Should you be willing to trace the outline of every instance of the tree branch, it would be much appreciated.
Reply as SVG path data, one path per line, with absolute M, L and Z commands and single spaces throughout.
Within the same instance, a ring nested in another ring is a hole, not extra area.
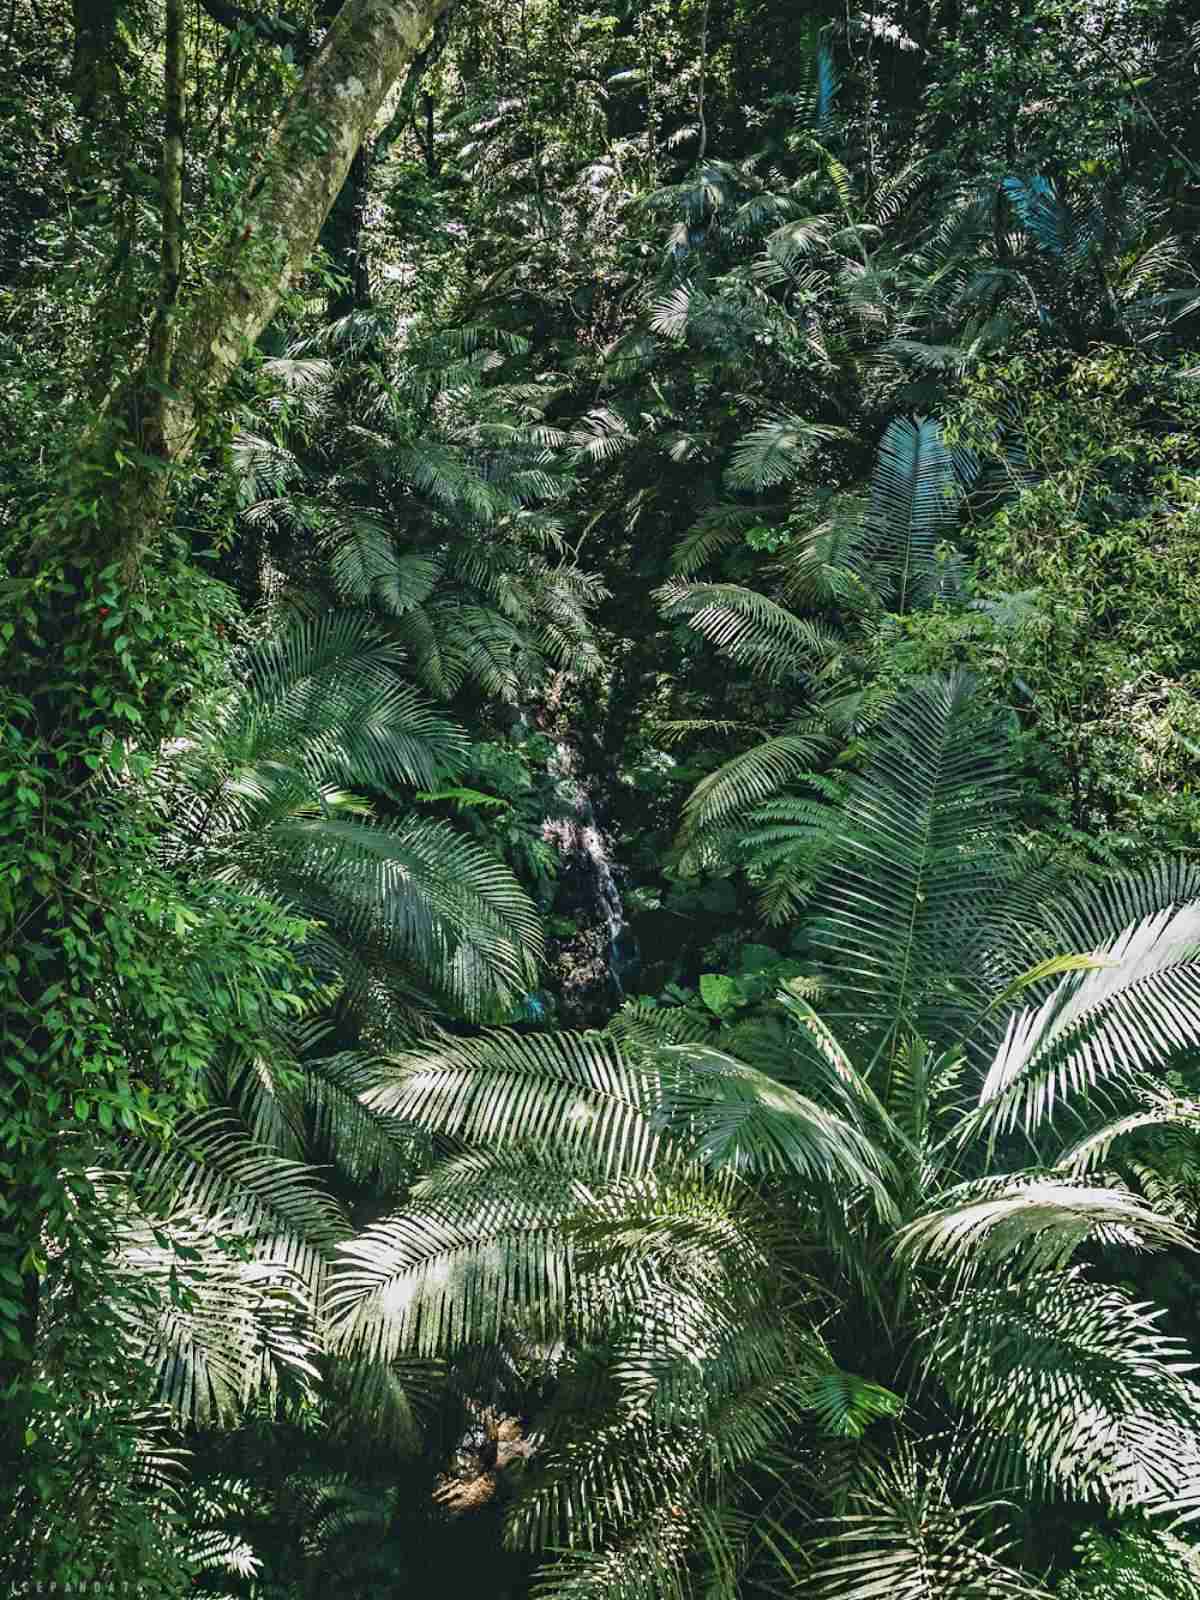
M 1199 169 L 1162 126 L 1125 61 L 1109 48 L 1106 42 L 1093 35 L 1089 42 L 1124 79 L 1129 90 L 1152 126 L 1167 147 L 1183 164 L 1186 170 L 1195 178 Z
M 394 114 L 375 142 L 375 156 L 382 155 L 403 130 L 414 110 L 417 92 L 425 73 L 437 63 L 444 51 L 449 38 L 451 21 L 456 0 L 450 0 L 436 22 L 428 44 L 414 59 L 409 68 Z
M 161 393 L 150 365 L 114 401 L 74 459 L 81 481 L 104 484 L 102 500 L 83 521 L 73 510 L 76 473 L 63 480 L 62 512 L 46 520 L 93 561 L 119 559 L 129 580 L 157 536 L 174 487 L 170 469 L 188 463 L 218 408 L 224 388 L 304 267 L 359 148 L 371 130 L 389 92 L 416 59 L 449 0 L 346 0 L 299 86 L 266 142 L 258 180 L 243 200 L 240 219 L 191 300 L 178 307 L 170 389 Z
M 199 0 L 200 6 L 207 15 L 221 26 L 230 30 L 248 28 L 268 42 L 279 46 L 298 45 L 303 38 L 304 29 L 302 24 L 285 14 L 272 18 L 257 12 L 249 12 L 225 0 Z

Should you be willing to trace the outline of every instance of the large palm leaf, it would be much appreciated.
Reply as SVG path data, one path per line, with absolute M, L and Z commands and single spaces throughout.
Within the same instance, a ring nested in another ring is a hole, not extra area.
M 171 815 L 167 846 L 178 867 L 239 883 L 302 912 L 314 926 L 306 955 L 319 970 L 340 979 L 355 1002 L 382 979 L 405 1004 L 428 1005 L 430 996 L 459 1012 L 478 1016 L 531 986 L 542 934 L 534 907 L 506 868 L 478 846 L 440 822 L 418 819 L 386 825 L 369 819 L 366 805 L 341 786 L 351 783 L 388 791 L 401 784 L 429 788 L 458 771 L 465 743 L 461 730 L 428 708 L 396 672 L 403 657 L 367 616 L 327 612 L 270 638 L 247 655 L 242 687 L 226 691 L 191 734 L 164 752 L 156 782 Z
M 1065 974 L 1043 1002 L 1012 1015 L 984 1082 L 975 1127 L 1003 1131 L 1019 1124 L 1031 1133 L 1050 1121 L 1068 1090 L 1096 1094 L 1137 1085 L 1139 1075 L 1160 1066 L 1200 1037 L 1200 905 L 1193 902 L 1146 917 L 1108 942 L 1082 970 Z
M 1010 793 L 1005 736 L 994 714 L 979 704 L 971 678 L 959 675 L 915 684 L 896 704 L 883 732 L 874 743 L 861 776 L 852 782 L 838 827 L 837 842 L 825 861 L 807 924 L 813 963 L 842 1000 L 834 1002 L 883 1041 L 897 1038 L 901 1027 L 926 1025 L 973 1008 L 978 999 L 965 956 L 979 907 L 992 897 L 1008 872 L 996 831 Z
M 652 1125 L 655 1102 L 652 1078 L 610 1039 L 598 1034 L 559 1034 L 525 1037 L 495 1030 L 475 1039 L 442 1038 L 391 1058 L 391 1074 L 363 1097 L 371 1109 L 435 1134 L 493 1150 L 532 1140 L 552 1141 L 566 1153 L 577 1152 L 612 1172 L 643 1171 L 655 1154 L 656 1140 Z
M 836 1529 L 810 1558 L 814 1565 L 805 1585 L 824 1600 L 874 1600 L 887 1595 L 902 1600 L 1045 1600 L 1045 1590 L 1003 1559 L 1012 1547 L 992 1531 L 1005 1503 L 995 1500 L 961 1504 L 952 1496 L 944 1468 L 922 1461 L 911 1448 L 901 1450 L 894 1460 L 870 1472 L 856 1488 L 848 1513 L 840 1519 Z
M 698 584 L 672 580 L 655 594 L 668 620 L 682 620 L 735 660 L 746 664 L 770 680 L 809 680 L 838 651 L 840 640 L 821 624 L 799 617 L 753 589 L 733 584 Z
M 1158 1318 L 1123 1292 L 1089 1283 L 1075 1270 L 969 1287 L 939 1304 L 918 1332 L 926 1371 L 977 1419 L 968 1446 L 977 1468 L 1003 1484 L 1017 1474 L 1033 1493 L 1065 1492 L 1124 1509 L 1135 1505 L 1153 1511 L 1191 1511 L 1200 1506 L 1200 1454 L 1195 1443 L 1200 1393 L 1185 1375 L 1192 1369 L 1185 1346 L 1161 1332 Z
M 254 1395 L 276 1386 L 287 1373 L 306 1382 L 316 1377 L 313 1362 L 321 1345 L 320 1306 L 327 1261 L 350 1228 L 340 1208 L 323 1190 L 316 1171 L 250 1142 L 231 1117 L 210 1112 L 179 1127 L 176 1142 L 165 1151 L 142 1147 L 130 1151 L 130 1193 L 117 1234 L 117 1268 L 131 1286 L 124 1312 L 133 1342 L 158 1372 L 163 1400 L 183 1422 L 200 1423 L 236 1417 Z
M 938 593 L 942 580 L 937 560 L 938 546 L 950 536 L 957 524 L 959 491 L 950 451 L 943 442 L 938 424 L 930 419 L 911 421 L 900 417 L 889 424 L 880 443 L 867 520 L 873 537 L 872 562 L 880 578 L 887 578 L 886 596 L 891 608 L 902 614 Z
M 574 1174 L 513 1156 L 503 1163 L 487 1160 L 487 1183 L 466 1181 L 460 1168 L 452 1185 L 443 1183 L 403 1212 L 374 1224 L 343 1250 L 343 1261 L 331 1288 L 329 1307 L 336 1344 L 379 1364 L 403 1353 L 440 1357 L 474 1343 L 496 1342 L 512 1320 L 525 1316 L 552 1326 L 563 1323 L 570 1275 L 569 1255 L 557 1224 L 579 1195 L 579 1180 Z M 476 1177 L 467 1156 L 468 1180 Z

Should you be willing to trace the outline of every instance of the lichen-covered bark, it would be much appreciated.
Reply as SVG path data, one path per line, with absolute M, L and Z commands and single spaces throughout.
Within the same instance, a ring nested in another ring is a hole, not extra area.
M 61 552 L 98 569 L 115 558 L 131 580 L 162 524 L 180 474 L 220 405 L 221 391 L 268 322 L 305 263 L 363 141 L 374 124 L 390 88 L 407 73 L 437 21 L 454 0 L 346 0 L 264 148 L 258 174 L 244 200 L 238 225 L 208 269 L 206 281 L 176 302 L 169 281 L 174 263 L 164 254 L 164 295 L 171 356 L 168 383 L 161 382 L 162 326 L 156 326 L 141 376 L 113 395 L 61 478 L 62 501 L 42 520 L 46 532 L 28 553 L 32 566 L 43 562 L 52 538 Z
M 449 0 L 347 0 L 273 133 L 263 156 L 261 177 L 247 202 L 239 235 L 230 241 L 220 271 L 183 320 L 173 368 L 173 387 L 179 395 L 165 419 L 164 454 L 178 461 L 194 446 L 198 421 L 264 327 L 307 258 L 363 140 L 376 119 L 388 91 L 413 61 Z

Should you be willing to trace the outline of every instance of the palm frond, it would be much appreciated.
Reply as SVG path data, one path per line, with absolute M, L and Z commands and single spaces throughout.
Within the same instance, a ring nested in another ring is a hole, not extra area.
M 598 1034 L 517 1035 L 496 1029 L 476 1039 L 440 1038 L 416 1050 L 391 1057 L 391 1079 L 363 1096 L 372 1110 L 438 1134 L 493 1149 L 529 1140 L 552 1139 L 560 1150 L 583 1152 L 612 1172 L 643 1170 L 653 1157 L 657 1145 L 650 1123 L 654 1102 L 652 1081 L 644 1070 L 626 1059 L 616 1042 Z
M 813 1184 L 850 1185 L 878 1194 L 886 1161 L 857 1128 L 792 1088 L 718 1050 L 701 1045 L 682 1044 L 662 1048 L 658 1058 L 662 1081 L 662 1106 L 657 1119 L 693 1156 L 719 1171 L 758 1173 L 790 1172 Z
M 130 1284 L 121 1311 L 131 1346 L 158 1374 L 160 1401 L 181 1424 L 229 1422 L 240 1414 L 254 1396 L 277 1387 L 288 1376 L 305 1384 L 316 1378 L 318 1283 L 296 1271 L 296 1248 L 280 1238 L 254 1237 L 252 1254 L 244 1258 L 238 1242 L 245 1239 L 245 1204 L 232 1217 L 175 1204 L 166 1214 L 129 1211 L 119 1231 L 118 1271 Z
M 534 1549 L 552 1546 L 597 1550 L 623 1526 L 647 1527 L 657 1520 L 656 1514 L 673 1502 L 691 1499 L 690 1489 L 698 1475 L 694 1439 L 681 1429 L 671 1434 L 638 1417 L 623 1417 L 594 1428 L 587 1437 L 561 1445 L 538 1463 L 538 1472 L 511 1513 L 505 1536 L 515 1546 Z
M 1200 1594 L 1200 1554 L 1190 1542 L 1161 1528 L 1151 1528 L 1135 1522 L 1110 1535 L 1090 1528 L 1083 1536 L 1078 1547 L 1082 1560 L 1067 1574 L 1059 1590 L 1064 1600 L 1119 1600 L 1133 1592 L 1147 1600 L 1195 1600 Z
M 676 546 L 672 556 L 672 570 L 682 578 L 690 578 L 721 551 L 741 542 L 744 532 L 761 521 L 761 513 L 753 509 L 735 505 L 719 504 L 708 508 Z
M 794 922 L 809 896 L 824 860 L 838 839 L 838 809 L 827 800 L 799 794 L 760 804 L 746 816 L 738 837 L 736 854 L 755 886 L 760 909 L 766 923 L 773 926 Z
M 329 555 L 331 576 L 336 589 L 348 605 L 375 608 L 390 616 L 403 616 L 430 598 L 441 574 L 441 563 L 432 555 L 398 549 L 396 535 L 373 512 L 356 510 L 352 513 L 342 512 L 332 524 Z
M 600 1550 L 574 1549 L 562 1554 L 535 1575 L 531 1594 L 535 1600 L 686 1600 L 691 1591 L 686 1575 L 687 1533 L 671 1508 L 664 1508 L 644 1521 L 638 1530 Z
M 654 593 L 666 619 L 682 620 L 735 660 L 746 664 L 769 680 L 809 677 L 841 649 L 841 641 L 824 626 L 794 614 L 754 589 L 730 583 L 692 583 L 672 579 Z
M 810 458 L 819 444 L 847 437 L 845 428 L 805 420 L 790 413 L 781 413 L 769 418 L 745 436 L 734 448 L 726 479 L 730 487 L 758 492 L 777 486 L 795 476 Z
M 1189 1247 L 1187 1232 L 1126 1191 L 1115 1187 L 1085 1187 L 1059 1179 L 1018 1176 L 971 1185 L 941 1197 L 940 1203 L 904 1226 L 893 1239 L 896 1258 L 913 1263 L 930 1262 L 955 1268 L 961 1273 L 990 1272 L 1001 1266 L 1025 1272 L 1040 1272 L 1065 1267 L 1078 1250 L 1089 1242 L 1147 1248 Z
M 853 607 L 874 593 L 875 585 L 870 582 L 873 534 L 864 517 L 865 503 L 857 496 L 837 497 L 819 522 L 794 537 L 781 552 L 776 565 L 782 577 L 781 596 L 788 604 Z
M 774 736 L 733 757 L 700 781 L 685 802 L 679 842 L 685 850 L 697 844 L 704 834 L 757 807 L 807 772 L 827 744 L 820 730 L 798 730 Z M 815 804 L 809 820 L 819 828 L 823 816 Z
M 1107 1163 L 1114 1146 L 1125 1137 L 1151 1129 L 1180 1130 L 1194 1138 L 1200 1131 L 1200 1103 L 1154 1090 L 1147 1093 L 1138 1109 L 1089 1130 L 1062 1152 L 1056 1163 L 1056 1169 L 1073 1178 L 1082 1177 Z
M 880 443 L 872 487 L 869 522 L 874 538 L 873 561 L 890 581 L 890 596 L 895 609 L 902 613 L 937 591 L 939 580 L 936 558 L 937 547 L 949 536 L 957 522 L 959 493 L 952 460 L 936 421 L 897 418 L 889 424 Z
M 459 728 L 428 708 L 394 671 L 401 658 L 369 616 L 333 611 L 294 626 L 254 647 L 239 664 L 242 690 L 170 750 L 167 757 L 174 781 L 193 787 L 199 832 L 250 825 L 257 813 L 291 805 L 304 792 L 310 797 L 324 785 L 349 782 L 427 786 L 459 770 L 465 739 Z
M 1043 1003 L 1014 1014 L 985 1078 L 971 1130 L 1007 1130 L 1019 1125 L 1030 1131 L 1052 1120 L 1056 1106 L 1070 1094 L 1080 1095 L 1105 1087 L 1118 1089 L 1200 1038 L 1200 902 L 1147 916 L 1095 952 L 1105 963 L 1063 977 Z M 1136 1048 L 1132 1047 L 1130 1027 L 1136 1027 Z
M 976 1468 L 1005 1482 L 1018 1472 L 1034 1493 L 1065 1492 L 1112 1505 L 1167 1510 L 1200 1504 L 1200 1453 L 1194 1441 L 1200 1391 L 1185 1375 L 1192 1368 L 1185 1346 L 1161 1333 L 1158 1318 L 1118 1290 L 1085 1281 L 1078 1267 L 995 1284 L 971 1286 L 940 1306 L 922 1335 L 922 1360 L 928 1371 L 977 1421 L 966 1447 Z
M 839 1519 L 835 1531 L 821 1542 L 819 1561 L 807 1582 L 822 1600 L 872 1600 L 887 1595 L 899 1600 L 1047 1600 L 1045 1590 L 1003 1559 L 1010 1548 L 994 1536 L 995 1513 L 1004 1503 L 995 1500 L 956 1505 L 941 1471 L 920 1461 L 910 1448 L 903 1447 L 892 1463 L 875 1471 L 853 1496 L 856 1509 Z
M 1080 264 L 1097 237 L 1099 220 L 1093 208 L 1085 205 L 1080 209 L 1073 209 L 1058 188 L 1045 177 L 1035 176 L 1027 179 L 1008 177 L 1002 181 L 1002 190 L 1025 228 L 1043 250 L 1074 265 Z
M 836 842 L 814 894 L 808 932 L 817 972 L 844 996 L 855 1020 L 881 1030 L 881 1037 L 895 1037 L 905 1017 L 936 1021 L 973 1004 L 964 983 L 966 931 L 981 904 L 993 896 L 1006 873 L 996 831 L 1010 792 L 1005 735 L 994 713 L 978 703 L 974 682 L 963 674 L 914 683 L 894 706 L 883 730 L 872 743 L 862 774 L 851 783 Z
M 1006 979 L 1047 958 L 1066 952 L 1097 951 L 1108 943 L 1116 930 L 1124 929 L 1156 913 L 1179 908 L 1200 899 L 1200 867 L 1184 857 L 1165 858 L 1141 870 L 1088 877 L 1073 873 L 1066 881 L 1053 869 L 1022 873 L 1010 883 L 989 913 L 987 942 L 998 953 L 997 975 Z
M 434 1183 L 401 1214 L 386 1217 L 343 1246 L 327 1302 L 334 1343 L 375 1364 L 388 1363 L 403 1355 L 435 1357 L 499 1338 L 504 1325 L 517 1318 L 534 1318 L 546 1328 L 561 1327 L 570 1301 L 571 1253 L 559 1226 L 566 1211 L 579 1201 L 581 1184 L 571 1170 L 518 1158 L 503 1165 L 489 1159 L 480 1175 L 477 1163 L 468 1162 L 466 1176 L 456 1171 L 453 1184 Z
M 470 1015 L 480 1015 L 497 1000 L 532 987 L 542 934 L 537 909 L 507 867 L 483 848 L 438 820 L 416 819 L 392 825 L 368 824 L 343 818 L 292 818 L 271 828 L 266 842 L 278 852 L 271 876 L 300 907 L 326 924 L 326 936 L 356 945 L 359 955 L 404 964 Z
M 572 448 L 582 460 L 601 462 L 612 459 L 631 447 L 636 437 L 626 419 L 613 408 L 601 408 L 585 415 L 570 435 Z
M 179 1122 L 173 1143 L 164 1149 L 139 1147 L 130 1152 L 130 1169 L 136 1176 L 140 1203 L 149 1216 L 159 1209 L 227 1217 L 231 1230 L 252 1241 L 312 1288 L 319 1282 L 323 1261 L 350 1230 L 344 1211 L 326 1190 L 315 1167 L 287 1159 L 250 1139 L 230 1113 L 215 1109 Z

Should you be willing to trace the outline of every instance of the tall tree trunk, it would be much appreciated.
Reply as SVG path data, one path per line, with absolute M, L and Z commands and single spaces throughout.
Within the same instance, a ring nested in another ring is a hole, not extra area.
M 242 206 L 242 220 L 202 288 L 181 309 L 169 393 L 159 399 L 141 382 L 119 400 L 89 449 L 106 463 L 124 443 L 177 469 L 188 461 L 219 404 L 222 390 L 267 323 L 308 258 L 328 214 L 390 90 L 420 52 L 426 36 L 451 0 L 347 0 L 299 87 L 268 139 L 258 180 Z M 141 549 L 154 538 L 170 489 L 170 475 L 151 465 L 127 467 L 110 480 L 107 522 L 116 542 L 106 554 L 120 557 L 128 570 L 135 566 Z M 87 534 L 94 550 L 95 526 Z
M 366 208 L 369 194 L 372 159 L 372 151 L 364 144 L 355 157 L 344 185 L 322 231 L 321 241 L 328 252 L 344 285 L 328 296 L 328 314 L 331 320 L 337 320 L 354 312 L 367 310 L 371 307 L 370 262 L 365 235 Z
M 57 1192 L 55 1156 L 70 1118 L 72 1085 L 105 1092 L 113 1050 L 88 1060 L 88 1038 L 105 1034 L 112 995 L 94 997 L 108 934 L 104 853 L 111 843 L 93 778 L 135 724 L 148 744 L 172 733 L 181 686 L 176 626 L 180 614 L 160 616 L 146 599 L 138 572 L 163 527 L 184 469 L 219 413 L 223 390 L 307 260 L 323 222 L 390 90 L 408 69 L 449 0 L 347 0 L 272 134 L 237 225 L 201 284 L 181 297 L 182 0 L 168 0 L 161 289 L 147 354 L 132 381 L 116 388 L 103 415 L 60 470 L 53 495 L 32 508 L 8 546 L 11 625 L 0 631 L 0 675 L 11 711 L 5 733 L 20 774 L 0 795 L 0 1046 L 0 1256 L 8 1311 L 20 1325 L 0 1333 L 0 1480 L 14 1477 L 34 1393 L 26 1380 L 36 1343 L 40 1276 L 47 1237 L 73 1226 Z M 103 619 L 127 604 L 135 615 L 127 637 L 113 637 Z M 84 1020 L 73 1031 L 56 1018 L 63 991 Z M 117 921 L 148 923 L 144 909 L 121 903 Z
M 182 282 L 182 262 L 184 134 L 184 92 L 185 70 L 183 26 L 183 0 L 167 0 L 164 61 L 165 71 L 165 118 L 161 181 L 161 253 L 159 302 L 151 332 L 148 379 L 157 389 L 160 402 L 171 382 L 177 306 Z
M 364 143 L 357 153 L 344 184 L 321 232 L 321 242 L 347 286 L 329 297 L 328 310 L 331 321 L 371 307 L 370 260 L 365 237 L 366 211 L 374 165 L 382 158 L 411 119 L 421 83 L 426 71 L 438 61 L 449 38 L 450 8 L 440 15 L 424 48 L 413 57 L 392 118 L 371 143 Z M 422 141 L 430 177 L 436 177 L 433 154 L 433 98 L 427 95 L 428 119 L 427 142 Z
M 82 116 L 90 119 L 96 114 L 101 101 L 116 91 L 118 80 L 117 45 L 117 26 L 121 7 L 120 0 L 73 0 L 73 54 L 70 79 L 73 98 Z

